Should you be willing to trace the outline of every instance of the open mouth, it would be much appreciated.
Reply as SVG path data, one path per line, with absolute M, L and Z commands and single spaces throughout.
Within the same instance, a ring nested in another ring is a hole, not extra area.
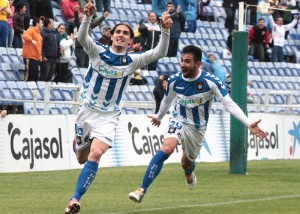
M 116 42 L 124 42 L 125 41 L 124 38 L 118 38 L 117 37 Z

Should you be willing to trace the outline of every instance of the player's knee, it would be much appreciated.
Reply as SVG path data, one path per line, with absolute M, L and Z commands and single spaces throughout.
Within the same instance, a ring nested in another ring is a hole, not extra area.
M 89 156 L 89 160 L 99 161 L 101 157 L 105 152 L 103 149 L 99 148 L 95 148 L 90 152 Z
M 161 150 L 165 153 L 165 154 L 170 155 L 174 152 L 174 148 L 173 147 L 168 145 L 164 145 Z

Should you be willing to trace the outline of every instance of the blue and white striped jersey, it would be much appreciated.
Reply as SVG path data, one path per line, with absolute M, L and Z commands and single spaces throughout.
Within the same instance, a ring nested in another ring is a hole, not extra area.
M 89 68 L 88 68 L 84 78 L 83 87 L 81 94 L 81 100 L 84 106 L 92 110 L 105 112 L 112 111 L 117 111 L 121 109 L 121 103 L 122 97 L 129 83 L 131 76 L 134 71 L 151 63 L 166 55 L 169 41 L 169 30 L 161 28 L 162 36 L 159 43 L 155 48 L 143 53 L 131 53 L 125 52 L 120 54 L 113 51 L 112 47 L 105 46 L 97 42 L 92 40 L 92 38 L 88 36 L 88 27 L 92 17 L 85 17 L 82 22 L 79 30 L 77 38 L 89 56 L 90 64 Z
M 168 81 L 168 86 L 164 97 L 168 100 L 174 100 L 172 104 L 173 105 L 172 116 L 181 122 L 185 124 L 193 125 L 197 130 L 201 130 L 205 131 L 208 122 L 209 114 L 210 109 L 215 95 L 221 100 L 228 94 L 228 92 L 225 86 L 219 78 L 212 74 L 202 70 L 199 72 L 198 76 L 192 79 L 187 79 L 183 77 L 182 72 L 180 72 L 170 77 Z

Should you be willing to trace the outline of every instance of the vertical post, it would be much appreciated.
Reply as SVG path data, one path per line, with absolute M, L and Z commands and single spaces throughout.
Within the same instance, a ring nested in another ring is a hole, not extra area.
M 241 32 L 234 32 L 233 35 L 232 61 L 231 88 L 231 97 L 246 114 L 247 110 L 247 74 L 248 52 L 248 33 L 240 31 Z M 247 127 L 245 126 L 239 121 L 232 116 L 231 115 L 230 128 L 230 174 L 246 174 L 247 168 Z
M 48 82 L 45 83 L 44 96 L 44 114 L 49 114 L 49 109 L 50 93 L 50 86 Z
M 243 31 L 244 29 L 244 4 L 246 3 L 242 2 L 239 2 L 239 9 L 238 13 L 239 11 L 238 20 L 238 31 Z

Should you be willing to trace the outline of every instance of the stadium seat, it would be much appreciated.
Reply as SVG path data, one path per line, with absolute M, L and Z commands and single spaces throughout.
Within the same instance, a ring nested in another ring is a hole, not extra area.
M 58 115 L 63 113 L 61 111 L 60 108 L 56 107 L 50 107 L 49 109 L 49 113 L 54 115 Z
M 61 106 L 61 113 L 65 115 L 72 114 L 72 108 L 67 106 L 63 106 L 62 108 Z
M 127 114 L 129 115 L 136 114 L 136 110 L 135 110 L 131 108 L 126 108 L 124 109 L 126 113 Z
M 126 92 L 126 93 L 129 100 L 130 101 L 137 101 L 138 100 L 134 92 L 133 91 L 130 91 Z
M 12 97 L 15 99 L 22 100 L 26 99 L 25 98 L 24 94 L 23 93 L 22 89 L 18 88 L 11 88 Z
M 33 81 L 29 81 L 28 83 L 27 81 L 27 85 L 31 92 L 33 97 L 35 97 L 39 100 L 42 100 L 44 95 L 43 91 L 39 90 L 39 89 L 36 82 Z
M 53 88 L 55 89 L 51 89 L 50 92 L 50 100 L 54 101 L 52 100 L 58 101 L 62 101 L 64 100 L 62 95 L 61 94 L 59 89 L 57 88 Z
M 4 81 L 8 79 L 7 75 L 6 77 L 5 71 L 4 71 L 0 69 L 0 81 Z
M 2 88 L 2 90 L 0 92 L 0 97 L 6 99 L 12 100 L 13 98 L 11 91 L 11 89 L 7 88 Z M 2 101 L 3 104 L 7 104 L 10 105 L 14 102 L 10 101 Z
M 147 101 L 146 97 L 144 96 L 143 92 L 135 92 L 136 96 L 138 101 Z
M 153 93 L 154 92 L 146 91 L 148 92 L 143 92 L 144 96 L 145 96 L 147 101 L 153 101 L 154 100 Z
M 33 114 L 33 105 L 34 107 L 33 103 L 25 102 L 23 105 L 24 109 L 24 113 L 27 114 Z
M 7 88 L 6 81 L 0 80 L 0 89 Z

